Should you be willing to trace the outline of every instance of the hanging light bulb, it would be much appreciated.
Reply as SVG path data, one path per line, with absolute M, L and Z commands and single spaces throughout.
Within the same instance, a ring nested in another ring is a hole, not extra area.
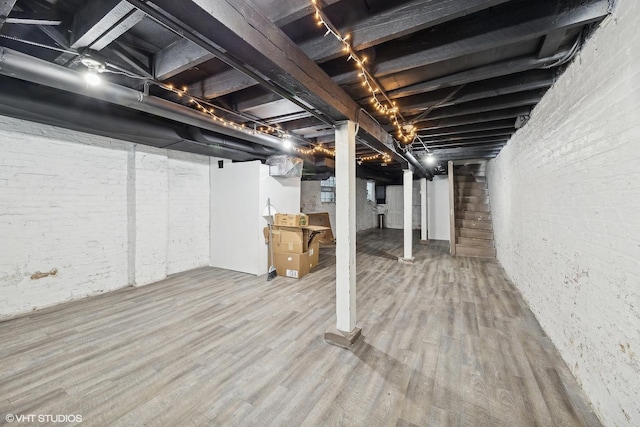
M 102 80 L 99 74 L 105 71 L 105 65 L 100 62 L 96 60 L 91 58 L 86 57 L 81 60 L 82 64 L 87 67 L 87 71 L 84 74 L 84 78 L 86 82 L 89 86 L 96 86 L 101 84 Z
M 428 165 L 433 165 L 436 163 L 436 159 L 434 153 L 431 152 L 427 154 L 427 155 L 425 158 L 425 163 Z
M 290 139 L 290 135 L 286 134 L 283 137 L 283 143 L 282 141 L 283 146 L 286 150 L 290 150 L 292 148 L 292 144 Z

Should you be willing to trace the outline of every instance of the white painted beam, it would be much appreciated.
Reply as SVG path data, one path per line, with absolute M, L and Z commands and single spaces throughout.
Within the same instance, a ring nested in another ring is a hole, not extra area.
M 403 187 L 404 201 L 403 218 L 404 240 L 404 255 L 398 260 L 405 263 L 413 263 L 414 259 L 412 253 L 412 232 L 413 234 L 412 223 L 413 217 L 412 213 L 413 171 L 409 169 L 405 169 L 403 172 Z
M 355 122 L 351 121 L 341 122 L 336 128 L 335 135 L 336 147 L 335 166 L 336 176 L 336 308 L 337 319 L 336 328 L 343 333 L 351 333 L 356 327 L 356 238 L 355 165 Z
M 427 224 L 427 182 L 426 178 L 420 178 L 420 189 L 421 201 L 420 205 L 421 209 L 421 243 L 428 243 Z

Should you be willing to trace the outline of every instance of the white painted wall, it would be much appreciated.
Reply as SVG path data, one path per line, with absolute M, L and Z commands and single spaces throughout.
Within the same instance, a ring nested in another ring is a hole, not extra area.
M 300 212 L 301 189 L 301 178 L 270 177 L 269 172 L 269 167 L 266 165 L 260 165 L 259 174 L 259 196 L 257 208 L 257 213 L 259 220 L 257 237 L 258 257 L 258 274 L 264 274 L 268 272 L 268 246 L 264 240 L 263 230 L 268 224 L 267 220 L 263 218 L 264 210 L 267 203 L 267 199 L 270 199 L 272 205 L 279 213 L 296 213 Z
M 428 221 L 428 238 L 431 240 L 450 240 L 449 196 L 448 180 L 448 176 L 435 175 L 433 180 L 427 182 L 427 199 Z
M 612 16 L 587 42 L 580 53 L 535 109 L 529 123 L 515 135 L 497 158 L 488 164 L 488 178 L 498 259 L 525 299 L 590 398 L 603 422 L 607 426 L 640 426 L 640 272 L 640 59 L 640 34 L 637 30 L 640 2 L 632 0 L 619 0 Z
M 301 186 L 301 210 L 305 213 L 315 213 L 328 212 L 329 214 L 333 232 L 335 233 L 335 219 L 336 207 L 335 203 L 322 203 L 320 200 L 321 185 L 320 181 L 302 181 Z M 375 202 L 367 201 L 367 181 L 356 177 L 356 230 L 359 231 L 378 227 L 378 215 Z
M 165 150 L 138 145 L 136 147 L 135 166 L 135 284 L 140 285 L 152 283 L 164 279 L 167 274 L 168 242 L 169 225 L 168 221 L 169 203 L 168 165 L 169 161 Z
M 168 177 L 169 199 L 167 273 L 172 274 L 203 266 L 209 265 L 209 254 L 210 194 L 209 157 L 188 153 L 168 151 Z
M 386 186 L 386 202 L 384 206 L 385 214 L 386 228 L 399 229 L 403 229 L 404 198 L 402 185 Z M 421 224 L 420 191 L 420 185 L 419 180 L 414 180 L 412 187 L 412 229 L 420 229 Z
M 0 319 L 67 301 L 105 292 L 132 284 L 142 285 L 160 280 L 169 274 L 209 264 L 209 161 L 207 157 L 171 152 L 75 131 L 0 116 L 0 267 Z M 35 280 L 30 279 L 32 273 L 49 271 L 55 267 L 58 275 Z
M 258 275 L 266 273 L 268 268 L 267 246 L 264 242 L 263 228 L 268 224 L 262 215 L 268 198 L 279 213 L 298 213 L 300 204 L 300 178 L 275 178 L 269 176 L 269 167 L 258 162 L 225 163 L 223 168 L 218 167 L 217 159 L 211 163 L 211 266 Z
M 60 302 L 109 291 L 128 284 L 127 243 L 127 145 L 107 138 L 94 137 L 89 144 L 78 145 L 83 136 L 74 132 L 8 118 L 0 117 L 0 251 L 0 317 L 27 312 Z M 31 281 L 30 276 L 37 271 L 47 272 L 54 268 L 58 270 L 58 275 Z

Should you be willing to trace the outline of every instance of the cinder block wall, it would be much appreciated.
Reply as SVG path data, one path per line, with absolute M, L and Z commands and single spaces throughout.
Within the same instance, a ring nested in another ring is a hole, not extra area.
M 515 135 L 499 156 L 487 166 L 498 260 L 528 302 L 547 334 L 553 341 L 588 395 L 604 424 L 610 426 L 640 426 L 640 272 L 640 32 L 638 28 L 640 1 L 619 0 L 613 14 L 587 42 L 580 53 L 535 109 L 529 123 Z
M 12 316 L 66 301 L 109 291 L 132 284 L 141 285 L 163 279 L 168 274 L 209 264 L 209 157 L 200 156 L 150 148 L 112 139 L 0 116 L 0 318 Z M 58 275 L 31 280 L 35 272 L 48 272 L 55 268 Z

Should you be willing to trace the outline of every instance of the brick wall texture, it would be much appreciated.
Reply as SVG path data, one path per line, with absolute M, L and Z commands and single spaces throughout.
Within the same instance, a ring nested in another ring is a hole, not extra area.
M 105 292 L 132 284 L 141 285 L 161 280 L 167 275 L 209 264 L 209 157 L 151 148 L 112 139 L 0 116 L 0 318 L 12 316 L 59 303 Z M 34 272 L 47 273 L 55 269 L 57 274 L 32 280 Z
M 604 424 L 610 426 L 640 426 L 640 272 L 640 33 L 637 29 L 640 5 L 637 0 L 619 0 L 612 14 L 587 41 L 578 55 L 535 109 L 528 124 L 518 131 L 496 159 L 488 163 L 488 175 L 498 260 L 520 291 L 586 392 Z

